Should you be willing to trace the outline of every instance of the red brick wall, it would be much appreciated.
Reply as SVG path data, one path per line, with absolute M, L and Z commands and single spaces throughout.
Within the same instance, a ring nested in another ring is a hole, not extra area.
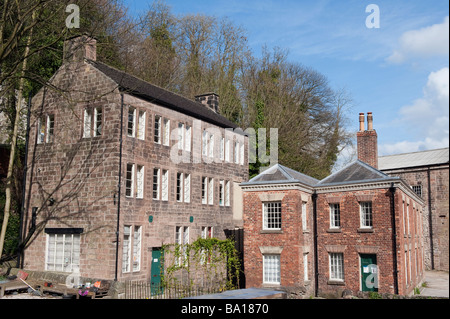
M 375 130 L 369 130 L 371 131 L 365 130 L 367 131 L 357 131 L 357 147 L 358 159 L 366 163 L 375 168 L 379 167 L 378 166 L 378 153 L 377 138 L 377 134 Z
M 391 206 L 390 201 L 390 193 L 388 189 L 374 189 L 366 191 L 336 192 L 336 193 L 319 194 L 317 202 L 319 281 L 319 292 L 339 292 L 346 288 L 355 292 L 361 290 L 360 253 L 375 254 L 377 259 L 379 288 L 378 293 L 394 293 L 394 267 Z M 420 248 L 418 252 L 419 258 L 417 263 L 419 270 L 415 269 L 415 259 L 412 259 L 412 275 L 407 286 L 404 285 L 404 250 L 405 244 L 420 247 L 422 240 L 422 235 L 420 231 L 420 220 L 419 209 L 410 212 L 410 219 L 411 235 L 410 239 L 404 238 L 402 212 L 401 206 L 403 199 L 410 202 L 411 207 L 419 205 L 405 195 L 398 187 L 395 193 L 396 203 L 395 207 L 397 236 L 397 255 L 399 294 L 407 294 L 412 292 L 413 288 L 419 284 L 423 277 L 423 261 Z M 344 257 L 344 283 L 329 282 L 329 252 L 342 252 Z M 373 229 L 368 232 L 360 229 L 360 210 L 359 201 L 365 201 L 370 199 L 372 203 Z M 339 197 L 341 227 L 339 231 L 331 230 L 329 219 L 329 197 L 334 197 L 333 202 Z
M 244 238 L 245 252 L 245 263 L 246 287 L 264 287 L 268 285 L 263 284 L 263 256 L 259 247 L 283 247 L 280 256 L 281 286 L 286 287 L 304 286 L 311 293 L 314 279 L 313 270 L 314 265 L 312 239 L 313 226 L 312 219 L 312 204 L 310 195 L 303 193 L 308 198 L 307 205 L 308 213 L 307 230 L 303 232 L 301 214 L 302 205 L 302 192 L 298 190 L 285 190 L 281 191 L 258 191 L 244 192 L 244 224 L 245 234 Z M 282 227 L 281 231 L 273 231 L 271 232 L 263 230 L 263 215 L 262 208 L 263 202 L 260 197 L 261 194 L 273 194 L 282 196 Z M 303 264 L 303 253 L 309 252 L 308 259 L 309 282 L 304 283 Z

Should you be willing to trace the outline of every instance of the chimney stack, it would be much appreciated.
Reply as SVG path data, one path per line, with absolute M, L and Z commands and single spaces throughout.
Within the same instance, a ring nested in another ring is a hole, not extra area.
M 378 157 L 377 134 L 373 127 L 373 119 L 372 112 L 367 112 L 367 130 L 364 130 L 364 113 L 360 113 L 359 116 L 360 129 L 357 133 L 357 147 L 358 159 L 377 169 L 378 167 Z
M 195 96 L 195 99 L 196 101 L 201 103 L 207 107 L 213 110 L 214 112 L 219 113 L 219 95 L 216 95 L 218 94 L 211 92 L 213 93 L 208 93 L 200 95 Z
M 64 63 L 77 62 L 81 62 L 85 59 L 96 60 L 96 46 L 97 40 L 87 35 L 82 35 L 80 36 L 75 36 L 66 40 L 64 43 L 64 55 L 63 59 Z

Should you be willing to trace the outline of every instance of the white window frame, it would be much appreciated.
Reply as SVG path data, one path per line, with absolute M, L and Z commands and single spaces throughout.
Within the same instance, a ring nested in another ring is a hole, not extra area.
M 223 162 L 225 158 L 225 139 L 222 135 L 221 139 L 220 148 L 220 158 Z
M 331 203 L 330 205 L 329 203 L 330 215 L 330 229 L 340 229 L 340 204 L 338 203 Z
M 162 140 L 162 118 L 160 115 L 155 115 L 154 124 L 154 131 L 153 129 L 154 135 L 154 143 L 159 144 L 161 144 Z
M 228 181 L 225 181 L 225 206 L 230 206 L 230 199 L 231 195 L 230 184 L 232 182 Z
M 243 141 L 240 145 L 240 165 L 244 165 L 244 144 Z
M 176 177 L 176 201 L 179 202 L 183 202 L 183 173 L 177 172 Z
M 204 239 L 213 238 L 213 227 L 211 226 L 203 226 L 202 229 L 201 238 Z M 203 250 L 201 252 L 201 257 L 200 264 L 204 265 L 206 262 L 210 263 L 211 257 L 209 254 L 207 260 L 206 252 L 207 251 Z
M 224 180 L 220 180 L 219 183 L 219 206 L 224 206 L 225 204 L 225 182 Z
M 344 281 L 344 264 L 343 253 L 329 253 L 329 279 L 335 281 Z
M 146 120 L 146 112 L 141 110 L 140 109 L 138 117 L 137 134 L 137 138 L 141 140 L 145 140 L 145 136 Z
M 54 133 L 54 115 L 52 114 L 48 115 L 47 116 L 46 135 L 45 139 L 47 144 L 53 141 Z
M 282 208 L 281 201 L 275 201 L 273 202 L 263 202 L 262 204 L 263 218 L 263 230 L 281 230 L 282 224 Z
M 235 141 L 234 154 L 234 162 L 235 164 L 239 164 L 239 151 L 240 149 L 239 144 L 241 144 L 237 141 Z
M 134 226 L 133 231 L 133 252 L 132 261 L 133 259 L 132 266 L 133 272 L 137 272 L 140 271 L 141 259 L 141 254 L 142 230 L 142 226 Z
M 304 280 L 305 282 L 309 280 L 308 267 L 308 253 L 304 253 L 303 256 L 303 264 Z
M 91 132 L 92 114 L 92 109 L 90 108 L 85 108 L 83 114 L 84 114 L 83 117 L 84 118 L 83 123 L 83 138 L 90 138 L 91 136 Z
M 130 198 L 134 197 L 135 177 L 135 164 L 133 163 L 127 163 L 126 166 L 125 185 L 125 196 L 129 198 Z
M 137 165 L 136 176 L 136 198 L 142 199 L 144 196 L 144 189 L 145 173 L 144 166 L 140 165 Z
M 130 272 L 131 268 L 130 269 L 131 259 L 131 239 L 132 233 L 131 235 L 132 226 L 130 225 L 124 225 L 123 232 L 123 237 L 122 258 L 122 273 L 126 273 Z
M 302 229 L 303 231 L 307 231 L 308 229 L 308 215 L 307 206 L 307 202 L 302 201 Z
M 207 199 L 208 199 L 207 195 L 208 183 L 208 178 L 206 177 L 202 177 L 202 195 L 201 193 L 202 199 L 202 204 L 207 204 Z
M 45 266 L 45 271 L 51 271 L 72 272 L 80 267 L 80 248 L 81 238 L 80 234 L 71 234 L 67 233 L 59 234 L 53 233 L 51 234 L 46 234 Z M 58 251 L 59 246 L 63 250 Z M 57 244 L 62 242 L 62 244 Z
M 208 133 L 205 128 L 202 133 L 202 156 L 206 157 L 208 154 Z
M 161 178 L 160 179 L 161 173 L 161 169 L 159 168 L 154 168 L 153 170 L 152 189 L 152 196 L 153 200 L 160 200 Z M 156 184 L 156 188 L 155 190 L 155 186 Z
M 165 146 L 169 146 L 170 144 L 170 119 L 164 118 L 163 121 L 163 145 Z
M 208 203 L 209 205 L 213 205 L 214 203 L 214 180 L 213 178 L 209 178 L 208 183 Z
M 191 145 L 192 133 L 192 129 L 190 125 L 186 124 L 185 142 L 184 147 L 185 145 L 185 151 L 191 152 Z
M 179 123 L 178 124 L 178 148 L 179 150 L 183 150 L 184 149 L 185 131 L 185 124 L 181 122 Z
M 37 139 L 37 144 L 49 143 L 53 141 L 54 133 L 54 116 L 55 115 L 51 114 L 50 115 L 46 115 L 38 118 L 37 129 L 38 136 Z
M 360 202 L 360 227 L 363 229 L 372 229 L 373 227 L 373 213 L 372 202 L 368 201 L 366 202 Z
M 136 137 L 136 112 L 137 112 L 136 108 L 130 106 L 128 110 L 127 116 L 127 136 L 130 137 Z M 131 119 L 130 117 L 131 115 Z
M 264 254 L 263 257 L 263 283 L 265 284 L 280 285 L 281 283 L 281 271 L 280 254 Z
M 161 200 L 164 201 L 168 201 L 169 185 L 169 172 L 170 171 L 162 169 L 161 179 L 162 177 L 161 184 Z
M 226 162 L 230 162 L 230 140 L 227 138 L 225 141 L 225 160 Z
M 183 195 L 184 199 L 183 197 L 185 203 L 190 203 L 191 187 L 190 188 L 191 180 L 191 175 L 186 173 L 184 175 Z
M 183 253 L 182 253 L 176 261 L 176 265 L 179 266 L 183 264 L 184 265 L 187 261 L 187 248 L 185 245 L 189 244 L 190 240 L 190 231 L 188 226 L 176 226 L 175 231 L 175 243 L 179 245 Z
M 214 158 L 214 134 L 209 134 L 209 142 L 208 149 L 209 151 L 208 156 L 212 158 Z
M 140 272 L 142 249 L 142 226 L 138 225 L 124 225 L 123 230 L 123 236 L 122 245 L 123 243 L 122 252 L 122 273 Z
M 100 136 L 102 135 L 103 123 L 103 112 L 102 107 L 95 107 L 94 110 L 94 123 L 93 136 L 95 137 Z

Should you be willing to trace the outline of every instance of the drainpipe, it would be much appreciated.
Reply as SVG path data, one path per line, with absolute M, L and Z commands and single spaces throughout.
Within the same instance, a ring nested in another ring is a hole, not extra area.
M 393 268 L 394 289 L 394 294 L 398 294 L 398 278 L 397 245 L 397 234 L 396 230 L 395 211 L 395 195 L 396 187 L 395 189 L 394 184 L 392 181 L 390 189 L 389 187 L 391 203 L 392 226 L 393 231 L 392 232 L 392 243 L 393 263 L 394 269 Z
M 119 168 L 118 189 L 117 212 L 117 216 L 116 239 L 116 245 L 115 268 L 115 276 L 114 281 L 117 281 L 118 273 L 118 261 L 119 247 L 120 213 L 121 188 L 121 181 L 122 173 L 121 175 L 122 167 L 122 151 L 123 137 L 122 139 L 123 133 L 123 102 L 124 98 L 122 92 L 121 97 L 121 109 L 120 128 L 120 132 L 119 143 L 120 141 L 119 150 Z
M 313 233 L 314 239 L 314 272 L 315 280 L 314 287 L 314 294 L 316 298 L 318 295 L 319 283 L 318 256 L 318 242 L 317 244 L 318 239 L 317 226 L 317 194 L 315 190 L 314 191 L 313 195 L 312 193 L 313 209 L 313 229 L 314 235 Z
M 434 253 L 433 232 L 432 214 L 431 195 L 431 184 L 430 171 L 430 167 L 427 168 L 427 173 L 428 193 L 428 209 L 429 229 L 430 251 L 431 265 L 431 269 L 433 270 L 435 269 L 434 260 Z

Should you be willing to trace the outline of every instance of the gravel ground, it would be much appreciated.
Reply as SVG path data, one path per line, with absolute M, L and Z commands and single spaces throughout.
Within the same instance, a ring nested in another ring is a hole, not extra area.
M 31 293 L 12 293 L 8 294 L 5 294 L 0 300 L 5 299 L 62 299 L 62 296 L 54 296 L 47 294 L 46 294 L 43 296 L 37 296 Z

